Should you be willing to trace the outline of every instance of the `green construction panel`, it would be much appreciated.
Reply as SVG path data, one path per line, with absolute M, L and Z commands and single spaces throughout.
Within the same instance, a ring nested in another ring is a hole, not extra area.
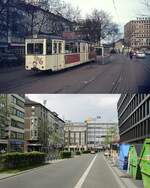
M 140 160 L 139 162 L 141 170 L 142 176 L 144 187 L 145 188 L 150 188 L 150 139 L 146 139 L 143 146 L 140 156 Z
M 132 178 L 133 177 L 135 179 L 142 179 L 141 172 L 139 164 L 139 156 L 142 145 L 141 144 L 137 144 L 135 145 L 131 145 L 129 149 L 128 156 L 128 172 Z

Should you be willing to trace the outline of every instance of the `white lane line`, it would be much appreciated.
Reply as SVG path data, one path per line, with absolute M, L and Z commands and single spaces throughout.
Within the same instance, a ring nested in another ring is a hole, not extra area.
M 79 180 L 75 187 L 73 188 L 81 188 L 86 178 L 89 173 L 89 172 L 92 167 L 92 166 L 94 163 L 96 159 L 97 155 L 93 158 L 93 159 L 88 167 L 82 176 Z

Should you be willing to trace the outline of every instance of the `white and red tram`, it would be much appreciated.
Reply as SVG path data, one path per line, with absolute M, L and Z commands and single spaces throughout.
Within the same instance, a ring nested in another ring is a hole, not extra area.
M 26 70 L 34 70 L 47 71 L 45 70 L 57 71 L 82 64 L 91 61 L 95 61 L 96 57 L 96 53 L 95 53 L 93 45 L 88 43 L 89 42 L 74 40 L 64 40 L 59 37 L 40 35 L 41 36 L 34 36 L 26 39 L 25 44 L 26 57 L 25 60 L 25 66 Z

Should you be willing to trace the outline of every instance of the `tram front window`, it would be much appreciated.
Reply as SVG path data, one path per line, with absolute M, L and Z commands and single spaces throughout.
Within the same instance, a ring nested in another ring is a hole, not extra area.
M 28 43 L 27 46 L 27 54 L 30 55 L 34 54 L 41 55 L 43 54 L 43 44 L 41 43 Z
M 102 56 L 103 54 L 102 48 L 96 48 L 96 54 Z

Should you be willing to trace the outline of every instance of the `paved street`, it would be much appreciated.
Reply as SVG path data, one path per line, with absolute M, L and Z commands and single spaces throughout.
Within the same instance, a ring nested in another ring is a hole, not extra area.
M 117 180 L 109 168 L 102 155 L 98 153 L 97 157 L 96 155 L 83 155 L 80 157 L 78 157 L 71 159 L 59 162 L 60 163 L 53 164 L 22 174 L 15 177 L 7 178 L 9 179 L 0 180 L 0 187 L 3 188 L 14 188 L 18 187 L 23 188 L 61 188 L 81 188 L 79 187 L 88 188 L 120 188 L 120 187 Z M 85 177 L 85 173 L 92 161 L 94 162 L 91 167 L 89 173 Z M 93 159 L 96 158 L 95 160 Z
M 149 83 L 150 75 L 150 55 L 145 59 L 135 59 L 130 61 L 128 57 L 121 55 L 113 55 L 105 61 L 106 65 L 95 64 L 97 63 L 91 63 L 77 67 L 67 70 L 55 73 L 38 73 L 25 71 L 23 67 L 14 69 L 7 71 L 1 71 L 0 76 L 0 92 L 7 93 L 7 92 L 12 93 L 14 92 L 19 93 L 124 93 L 131 92 L 129 93 L 142 92 L 150 92 L 150 81 Z

